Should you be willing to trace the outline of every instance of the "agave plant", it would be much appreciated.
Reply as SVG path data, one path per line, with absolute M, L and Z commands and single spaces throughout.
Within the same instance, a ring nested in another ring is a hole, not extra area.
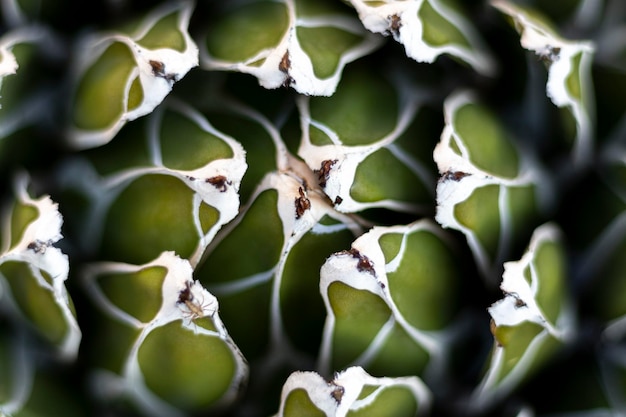
M 0 416 L 342 416 L 626 416 L 626 155 L 624 31 L 626 9 L 620 0 L 584 1 L 317 0 L 166 1 L 162 2 L 102 1 L 88 4 L 6 1 L 0 5 L 0 167 L 3 208 L 0 214 Z

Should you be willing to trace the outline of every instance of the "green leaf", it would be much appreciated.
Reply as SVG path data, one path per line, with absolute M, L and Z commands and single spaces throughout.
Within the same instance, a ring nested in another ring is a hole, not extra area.
M 174 83 L 184 77 L 189 70 L 198 65 L 198 50 L 187 29 L 194 4 L 188 1 L 163 5 L 147 15 L 132 33 L 117 32 L 95 33 L 85 36 L 77 47 L 78 57 L 73 80 L 74 84 L 67 138 L 71 146 L 82 149 L 100 146 L 109 142 L 127 122 L 150 113 L 170 92 Z
M 506 262 L 501 287 L 505 297 L 491 306 L 488 311 L 492 317 L 491 331 L 494 337 L 494 345 L 486 373 L 480 385 L 475 391 L 472 402 L 477 411 L 484 412 L 497 403 L 545 365 L 557 352 L 574 339 L 576 326 L 572 301 L 566 284 L 568 277 L 565 254 L 559 230 L 556 225 L 547 223 L 535 230 L 527 250 L 518 262 Z
M 6 292 L 6 298 L 3 302 L 9 306 L 10 316 L 18 323 L 28 323 L 29 327 L 45 339 L 54 349 L 59 356 L 65 359 L 72 359 L 76 357 L 81 337 L 72 301 L 65 288 L 70 268 L 68 257 L 58 248 L 54 246 L 62 237 L 61 228 L 63 220 L 56 203 L 46 196 L 35 199 L 29 195 L 27 188 L 30 178 L 23 173 L 14 180 L 14 198 L 9 206 L 9 210 L 0 218 L 0 227 L 8 238 L 0 249 L 0 294 Z
M 500 272 L 501 264 L 509 255 L 509 251 L 516 239 L 525 238 L 525 231 L 534 224 L 539 215 L 548 211 L 552 204 L 552 185 L 540 166 L 529 152 L 522 152 L 503 126 L 489 109 L 476 101 L 472 92 L 460 91 L 449 96 L 445 102 L 445 126 L 433 155 L 441 176 L 437 185 L 437 209 L 436 220 L 444 227 L 461 231 L 466 237 L 480 271 L 487 283 L 492 283 Z
M 148 388 L 169 403 L 183 410 L 206 410 L 226 396 L 231 388 L 233 376 L 237 374 L 238 364 L 229 345 L 213 335 L 196 334 L 191 330 L 182 328 L 178 322 L 171 322 L 152 331 L 140 346 L 137 359 Z
M 201 45 L 201 67 L 210 70 L 233 71 L 247 73 L 257 77 L 261 86 L 271 89 L 289 85 L 301 94 L 329 96 L 333 94 L 346 64 L 370 53 L 381 45 L 381 40 L 364 30 L 357 20 L 330 2 L 307 0 L 282 0 L 277 2 L 264 1 L 239 3 L 230 7 L 208 31 Z
M 290 417 L 303 416 L 320 417 L 351 416 L 360 417 L 384 415 L 391 417 L 408 417 L 418 415 L 425 415 L 429 411 L 431 404 L 431 393 L 421 380 L 415 376 L 392 378 L 383 377 L 379 378 L 373 377 L 359 367 L 350 367 L 343 371 L 336 373 L 332 381 L 327 381 L 315 372 L 295 372 L 290 375 L 283 386 L 279 411 L 274 417 Z
M 239 341 L 243 352 L 249 357 L 270 354 L 280 356 L 280 361 L 294 365 L 299 359 L 294 348 L 310 350 L 319 343 L 319 336 L 323 323 L 323 308 L 317 292 L 318 270 L 329 252 L 349 242 L 360 229 L 353 219 L 334 211 L 322 193 L 316 189 L 308 189 L 292 174 L 285 172 L 271 172 L 263 179 L 243 211 L 212 243 L 196 273 L 197 278 L 220 298 L 223 318 L 230 324 L 232 336 Z M 252 254 L 246 262 L 232 262 L 233 253 Z
M 320 289 L 326 307 L 327 315 L 320 355 L 320 369 L 325 372 L 355 363 L 371 372 L 389 375 L 422 374 L 429 368 L 436 374 L 447 359 L 445 338 L 453 334 L 447 329 L 456 314 L 459 297 L 455 292 L 460 273 L 455 266 L 454 255 L 440 229 L 430 221 L 422 220 L 406 226 L 375 227 L 354 241 L 350 250 L 336 253 L 327 259 L 321 270 Z
M 233 138 L 218 130 L 197 110 L 182 102 L 172 99 L 164 103 L 140 125 L 143 129 L 128 126 L 117 140 L 85 154 L 90 160 L 68 160 L 59 172 L 64 191 L 74 190 L 88 199 L 89 203 L 84 212 L 84 220 L 77 225 L 78 236 L 87 252 L 98 250 L 101 259 L 138 263 L 148 262 L 164 251 L 173 250 L 195 264 L 219 229 L 237 215 L 239 208 L 239 187 L 247 167 L 244 148 Z M 74 176 L 74 170 L 80 170 L 90 175 Z
M 585 165 L 591 162 L 594 134 L 595 117 L 594 112 L 595 102 L 591 77 L 591 66 L 595 49 L 591 41 L 572 40 L 564 39 L 553 29 L 553 25 L 544 17 L 531 8 L 523 7 L 505 0 L 492 0 L 492 5 L 510 18 L 519 34 L 522 47 L 535 53 L 548 66 L 548 79 L 546 87 L 546 94 L 556 106 L 563 108 L 570 113 L 576 123 L 576 130 L 572 148 L 572 161 L 578 165 Z
M 356 10 L 365 27 L 375 33 L 380 33 L 387 36 L 392 35 L 395 40 L 404 46 L 407 56 L 419 62 L 433 63 L 438 56 L 444 54 L 449 55 L 472 66 L 478 72 L 487 75 L 494 75 L 496 68 L 496 64 L 477 31 L 458 5 L 451 1 L 441 0 L 378 2 L 363 0 L 350 0 L 349 2 Z
M 123 353 L 120 365 L 96 375 L 99 380 L 97 395 L 125 397 L 146 413 L 157 413 L 161 415 L 178 415 L 182 412 L 205 412 L 219 406 L 227 405 L 233 401 L 247 377 L 248 370 L 246 361 L 220 319 L 218 300 L 191 277 L 193 272 L 190 263 L 171 252 L 164 252 L 157 259 L 142 265 L 135 265 L 109 262 L 90 264 L 84 276 L 88 293 L 105 320 L 119 327 L 121 331 L 108 333 L 109 348 L 100 354 L 107 355 Z M 115 394 L 108 391 L 112 385 L 126 387 Z M 157 306 L 156 313 L 144 314 L 150 306 Z M 124 329 L 132 330 L 136 336 L 128 338 Z M 107 364 L 107 358 L 98 358 L 100 363 Z M 101 327 L 115 329 L 110 324 Z
M 425 211 L 432 201 L 435 178 L 431 163 L 432 150 L 427 147 L 415 149 L 414 142 L 426 142 L 430 139 L 420 125 L 422 100 L 428 93 L 404 84 L 400 78 L 388 79 L 379 73 L 355 65 L 346 71 L 339 87 L 332 97 L 300 97 L 298 102 L 302 131 L 298 154 L 317 175 L 317 182 L 331 200 L 338 211 L 351 213 L 378 207 L 407 212 Z

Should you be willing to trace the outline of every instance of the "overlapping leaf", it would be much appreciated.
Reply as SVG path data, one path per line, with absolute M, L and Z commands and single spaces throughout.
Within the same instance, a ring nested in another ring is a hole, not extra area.
M 248 370 L 245 359 L 229 335 L 218 313 L 218 300 L 191 277 L 193 272 L 191 265 L 171 252 L 165 252 L 153 261 L 142 265 L 115 263 L 92 263 L 84 274 L 86 288 L 95 303 L 108 320 L 103 321 L 97 335 L 100 348 L 98 358 L 103 369 L 94 375 L 98 394 L 106 398 L 126 396 L 148 415 L 178 416 L 190 412 L 203 411 L 232 402 L 245 382 Z
M 335 211 L 323 193 L 316 189 L 307 188 L 301 178 L 280 171 L 269 173 L 260 183 L 242 213 L 222 231 L 208 249 L 208 254 L 196 276 L 220 298 L 223 315 L 231 323 L 233 336 L 240 341 L 245 355 L 270 355 L 274 362 L 302 365 L 297 349 L 311 350 L 321 331 L 323 308 L 317 292 L 318 270 L 324 259 L 329 253 L 340 248 L 354 238 L 360 231 L 359 225 L 353 219 Z M 244 262 L 231 262 L 232 253 L 251 254 Z
M 506 262 L 501 287 L 505 297 L 491 306 L 489 312 L 492 318 L 491 330 L 494 337 L 494 346 L 485 377 L 475 393 L 473 407 L 482 412 L 507 395 L 549 360 L 557 350 L 572 340 L 576 331 L 576 326 L 572 301 L 567 285 L 568 274 L 565 253 L 559 229 L 553 224 L 544 224 L 535 230 L 527 250 L 519 261 Z
M 370 375 L 359 367 L 351 367 L 336 374 L 332 381 L 328 382 L 321 376 L 314 372 L 294 372 L 289 376 L 282 389 L 280 409 L 274 417 L 293 417 L 307 415 L 330 417 L 384 415 L 390 417 L 406 417 L 427 415 L 431 406 L 432 394 L 418 377 L 377 378 Z
M 446 124 L 439 143 L 434 150 L 434 159 L 441 175 L 437 188 L 437 209 L 436 220 L 444 227 L 458 230 L 465 234 L 469 246 L 481 272 L 489 283 L 499 274 L 502 261 L 507 257 L 513 241 L 521 237 L 526 227 L 532 223 L 539 213 L 544 213 L 550 208 L 552 195 L 551 184 L 531 155 L 518 147 L 510 136 L 488 108 L 476 102 L 472 92 L 461 91 L 449 96 L 445 103 L 444 115 Z
M 200 48 L 201 66 L 207 69 L 237 71 L 254 75 L 263 87 L 271 89 L 289 85 L 301 94 L 329 96 L 333 94 L 341 77 L 342 70 L 346 64 L 373 51 L 381 45 L 381 39 L 365 31 L 358 20 L 332 1 L 295 0 L 235 2 L 209 31 Z
M 26 325 L 54 347 L 60 357 L 67 360 L 74 359 L 78 352 L 81 334 L 75 315 L 74 306 L 65 286 L 69 273 L 69 259 L 55 244 L 62 238 L 61 231 L 62 217 L 56 204 L 47 196 L 32 198 L 27 191 L 28 179 L 27 175 L 21 175 L 15 180 L 14 191 L 14 200 L 3 215 L 1 220 L 0 253 L 0 295 L 2 308 L 21 323 Z
M 350 250 L 337 253 L 328 258 L 321 270 L 320 289 L 327 312 L 323 341 L 319 358 L 319 368 L 324 373 L 354 365 L 362 366 L 370 372 L 388 375 L 428 375 L 429 378 L 442 378 L 448 358 L 447 350 L 454 336 L 454 329 L 447 328 L 456 312 L 456 302 L 459 296 L 456 292 L 459 276 L 453 252 L 440 228 L 429 221 L 423 220 L 406 226 L 375 227 L 354 241 Z
M 81 44 L 76 46 L 77 58 L 72 80 L 74 87 L 70 104 L 71 108 L 66 138 L 72 146 L 83 149 L 102 145 L 109 142 L 127 122 L 149 113 L 167 96 L 175 82 L 180 80 L 192 68 L 198 65 L 198 48 L 187 31 L 194 4 L 190 0 L 165 4 L 146 16 L 142 22 L 130 32 L 97 33 L 83 38 Z
M 473 25 L 454 2 L 442 0 L 386 0 L 380 1 L 350 0 L 349 3 L 354 7 L 365 27 L 372 32 L 387 35 L 392 35 L 395 40 L 404 46 L 407 56 L 419 62 L 433 63 L 439 55 L 446 54 L 458 59 L 470 65 L 479 73 L 490 75 L 496 71 L 496 64 Z
M 342 212 L 358 212 L 369 208 L 382 207 L 398 211 L 427 213 L 431 210 L 435 180 L 435 173 L 432 165 L 431 146 L 432 140 L 428 136 L 428 121 L 421 117 L 420 108 L 429 97 L 427 89 L 418 90 L 396 78 L 392 80 L 361 67 L 353 67 L 347 70 L 337 91 L 332 97 L 299 97 L 299 106 L 302 135 L 298 153 L 312 170 L 318 174 L 317 181 L 337 209 Z
M 567 109 L 576 124 L 576 131 L 572 147 L 572 158 L 575 164 L 590 164 L 593 153 L 594 121 L 594 100 L 593 87 L 591 81 L 591 65 L 595 48 L 592 42 L 586 41 L 564 39 L 553 29 L 547 20 L 534 11 L 505 0 L 492 0 L 492 5 L 510 17 L 516 29 L 520 34 L 522 47 L 533 52 L 548 65 L 548 79 L 546 89 L 547 95 L 556 106 Z
M 317 185 L 316 176 L 305 164 L 289 152 L 277 128 L 257 112 L 242 106 L 232 106 L 233 113 L 225 123 L 246 126 L 253 135 L 243 138 L 243 144 L 261 150 L 254 159 L 248 161 L 252 175 L 247 178 L 247 202 L 239 215 L 215 237 L 196 272 L 196 277 L 220 299 L 222 316 L 229 324 L 230 331 L 248 358 L 255 359 L 264 356 L 274 367 L 287 365 L 291 368 L 313 362 L 314 349 L 319 343 L 323 321 L 323 305 L 318 292 L 319 268 L 328 254 L 349 244 L 362 230 L 357 219 L 336 211 L 324 193 Z M 245 257 L 245 262 L 232 262 L 233 253 Z M 270 370 L 264 368 L 269 379 Z
M 130 125 L 120 133 L 114 142 L 88 153 L 90 161 L 84 159 L 69 161 L 63 166 L 60 175 L 65 191 L 77 193 L 82 201 L 86 201 L 82 219 L 74 224 L 83 249 L 99 251 L 101 259 L 138 263 L 143 263 L 153 259 L 163 251 L 172 250 L 196 264 L 203 251 L 221 227 L 235 217 L 239 208 L 239 187 L 246 168 L 245 153 L 238 141 L 214 128 L 208 120 L 196 110 L 182 103 L 170 100 L 143 122 Z

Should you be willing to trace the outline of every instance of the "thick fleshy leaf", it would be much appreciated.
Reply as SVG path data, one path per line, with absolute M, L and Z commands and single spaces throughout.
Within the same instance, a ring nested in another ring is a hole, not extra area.
M 391 417 L 408 417 L 428 415 L 432 399 L 432 394 L 419 378 L 414 376 L 390 378 L 384 377 L 377 378 L 370 375 L 359 367 L 351 367 L 336 374 L 332 381 L 327 381 L 316 372 L 295 372 L 290 375 L 283 386 L 279 411 L 274 417 L 318 416 L 325 417 L 366 416 L 377 415 Z
M 246 178 L 247 203 L 238 216 L 220 232 L 209 246 L 196 272 L 196 278 L 220 298 L 222 315 L 245 355 L 253 360 L 265 355 L 278 367 L 288 365 L 291 370 L 312 361 L 309 355 L 314 355 L 320 339 L 323 322 L 323 305 L 318 292 L 319 268 L 328 254 L 349 244 L 362 230 L 358 219 L 335 211 L 324 192 L 318 187 L 315 174 L 300 160 L 290 153 L 277 127 L 258 112 L 242 105 L 224 101 L 220 107 L 230 110 L 219 119 L 225 129 L 233 128 L 241 133 L 243 144 L 255 150 L 255 158 L 249 160 L 251 175 Z M 246 256 L 246 262 L 233 262 L 234 252 Z M 272 372 L 265 368 L 267 379 L 262 389 L 266 389 Z
M 576 125 L 576 131 L 572 147 L 572 158 L 575 164 L 590 164 L 593 153 L 594 123 L 595 116 L 594 111 L 595 106 L 593 88 L 591 80 L 591 65 L 595 48 L 592 42 L 586 41 L 564 39 L 554 30 L 549 22 L 535 11 L 504 0 L 492 0 L 492 5 L 510 17 L 521 37 L 520 41 L 523 48 L 533 52 L 548 65 L 548 79 L 546 89 L 547 95 L 556 106 L 564 108 L 571 113 Z
M 451 1 L 441 0 L 385 0 L 381 1 L 349 0 L 350 4 L 355 8 L 363 24 L 368 30 L 385 35 L 392 35 L 395 40 L 404 46 L 407 56 L 419 62 L 433 63 L 439 55 L 446 54 L 458 59 L 470 65 L 481 74 L 493 75 L 496 69 L 496 64 L 470 20 L 465 16 L 460 8 Z
M 97 336 L 102 346 L 100 361 L 109 369 L 94 373 L 97 394 L 106 398 L 125 396 L 147 415 L 179 416 L 189 412 L 204 411 L 231 403 L 247 378 L 248 369 L 245 359 L 229 335 L 218 313 L 219 308 L 217 299 L 193 279 L 191 265 L 171 252 L 165 252 L 152 262 L 142 265 L 114 263 L 99 263 L 90 265 L 84 274 L 86 289 L 101 312 L 118 325 L 133 331 L 132 337 L 110 330 L 116 327 L 104 326 Z M 110 357 L 113 352 L 118 352 L 118 356 Z
M 491 306 L 489 312 L 492 318 L 491 330 L 494 337 L 494 345 L 487 372 L 481 384 L 476 391 L 473 406 L 483 411 L 508 394 L 549 360 L 559 348 L 572 341 L 576 331 L 576 326 L 572 301 L 567 284 L 568 275 L 566 257 L 559 230 L 554 224 L 544 224 L 535 230 L 527 250 L 519 261 L 506 262 L 501 287 L 505 297 Z
M 321 269 L 320 288 L 327 312 L 323 341 L 319 359 L 319 369 L 325 373 L 353 365 L 363 366 L 370 372 L 392 376 L 411 374 L 441 378 L 448 359 L 448 350 L 455 334 L 452 327 L 448 328 L 457 310 L 459 295 L 456 291 L 460 274 L 453 253 L 441 229 L 431 221 L 423 220 L 406 226 L 375 227 L 354 241 L 350 250 L 336 253 L 329 257 Z
M 209 29 L 200 49 L 201 65 L 204 69 L 238 71 L 254 75 L 263 87 L 271 89 L 289 85 L 301 94 L 329 96 L 333 94 L 341 77 L 342 70 L 347 63 L 370 53 L 381 45 L 381 39 L 364 30 L 360 22 L 332 1 L 298 0 L 237 2 Z
M 127 122 L 152 112 L 170 92 L 175 82 L 179 81 L 192 68 L 198 65 L 198 49 L 187 30 L 194 4 L 191 0 L 164 4 L 145 17 L 139 26 L 130 33 L 120 32 L 99 33 L 84 36 L 81 44 L 76 47 L 78 56 L 73 76 L 74 90 L 72 94 L 70 119 L 67 131 L 67 139 L 71 146 L 83 149 L 107 144 Z
M 323 321 L 323 307 L 317 291 L 319 268 L 328 254 L 351 241 L 361 230 L 355 219 L 335 211 L 325 195 L 318 189 L 308 189 L 301 179 L 289 172 L 274 172 L 268 174 L 261 182 L 243 212 L 221 232 L 208 248 L 206 258 L 196 273 L 197 278 L 221 299 L 222 314 L 230 325 L 231 331 L 247 356 L 271 355 L 276 362 L 302 365 L 296 348 L 310 351 L 312 346 L 318 345 Z M 232 253 L 249 254 L 245 262 L 232 262 Z
M 476 102 L 474 95 L 467 90 L 452 94 L 446 101 L 444 112 L 446 126 L 434 151 L 434 159 L 441 175 L 437 187 L 437 209 L 436 220 L 444 227 L 461 231 L 465 236 L 479 268 L 488 283 L 492 282 L 500 271 L 502 261 L 508 257 L 512 243 L 523 235 L 528 226 L 532 225 L 538 215 L 547 212 L 552 203 L 552 188 L 548 178 L 530 154 L 519 149 L 509 134 L 488 108 Z
M 382 207 L 398 211 L 427 213 L 431 210 L 436 175 L 432 161 L 432 156 L 425 121 L 420 118 L 420 107 L 429 95 L 426 90 L 421 91 L 408 85 L 399 79 L 388 80 L 378 73 L 353 66 L 346 71 L 338 89 L 332 97 L 300 97 L 298 102 L 301 122 L 302 138 L 298 153 L 312 170 L 317 173 L 319 185 L 329 197 L 336 209 L 342 212 L 356 212 L 371 208 Z
M 143 263 L 155 258 L 163 251 L 172 250 L 195 264 L 208 244 L 220 228 L 236 216 L 239 208 L 239 187 L 246 168 L 245 151 L 235 139 L 215 129 L 207 119 L 196 110 L 178 101 L 169 100 L 145 120 L 147 125 L 135 124 L 123 130 L 115 141 L 88 154 L 91 163 L 83 159 L 67 161 L 59 174 L 65 191 L 77 193 L 87 200 L 87 207 L 82 220 L 75 225 L 83 248 L 88 251 L 99 250 L 101 259 L 138 263 Z
M 68 360 L 76 357 L 81 338 L 81 332 L 78 326 L 72 301 L 65 287 L 70 268 L 68 257 L 58 248 L 54 246 L 62 237 L 61 233 L 62 217 L 56 204 L 47 196 L 32 199 L 27 190 L 29 178 L 24 174 L 15 179 L 14 192 L 15 198 L 1 218 L 0 257 L 0 294 L 3 303 L 14 317 L 26 323 L 53 346 L 61 357 Z

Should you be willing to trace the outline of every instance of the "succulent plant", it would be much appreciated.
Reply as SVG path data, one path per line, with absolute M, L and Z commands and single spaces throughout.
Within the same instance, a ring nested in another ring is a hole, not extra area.
M 362 1 L 314 0 L 163 1 L 31 2 L 8 0 L 0 3 L 0 174 L 0 416 L 361 416 L 626 416 L 626 154 L 624 30 L 626 10 L 621 1 L 409 0 Z

